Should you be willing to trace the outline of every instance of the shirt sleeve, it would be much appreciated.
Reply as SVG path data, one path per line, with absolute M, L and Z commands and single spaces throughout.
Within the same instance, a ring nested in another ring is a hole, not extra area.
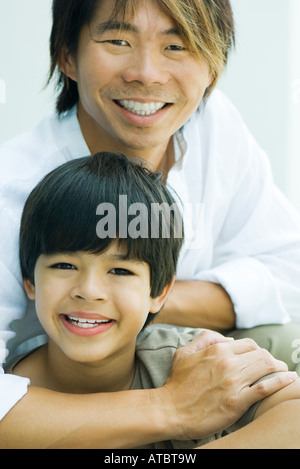
M 234 305 L 237 328 L 248 328 L 263 324 L 277 323 L 282 324 L 292 320 L 299 321 L 300 287 L 300 219 L 298 214 L 274 184 L 268 159 L 244 126 L 239 129 L 243 135 L 243 142 L 237 155 L 235 166 L 229 158 L 227 165 L 232 164 L 235 179 L 232 183 L 230 200 L 223 224 L 216 238 L 214 248 L 214 258 L 211 268 L 198 272 L 194 278 L 221 284 L 229 294 Z M 222 188 L 222 177 L 225 179 L 221 168 L 218 186 Z M 219 165 L 225 172 L 223 163 L 219 161 Z
M 20 377 L 15 375 L 5 374 L 1 371 L 0 376 L 0 422 L 3 418 L 11 409 L 27 392 L 28 387 L 30 383 L 29 379 Z
M 26 296 L 23 288 L 19 265 L 18 252 L 18 229 L 14 220 L 9 214 L 7 210 L 1 206 L 1 219 L 6 221 L 0 226 L 0 237 L 1 241 L 0 246 L 0 323 L 0 419 L 2 419 L 11 408 L 26 394 L 29 380 L 27 379 L 4 373 L 4 369 L 7 363 L 8 357 L 8 343 L 15 338 L 15 333 L 12 327 L 12 322 L 20 319 L 24 317 L 26 312 L 27 304 Z

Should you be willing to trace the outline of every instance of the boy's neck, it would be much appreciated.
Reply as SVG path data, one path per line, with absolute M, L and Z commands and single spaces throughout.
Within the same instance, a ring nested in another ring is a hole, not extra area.
M 60 392 L 80 394 L 103 392 L 113 392 L 130 389 L 134 377 L 135 369 L 135 352 L 134 348 L 117 357 L 111 357 L 96 363 L 81 363 L 71 360 L 49 340 L 49 343 L 39 350 L 39 354 L 36 362 L 39 369 L 35 374 L 39 381 L 36 385 Z M 34 378 L 32 384 L 35 385 Z

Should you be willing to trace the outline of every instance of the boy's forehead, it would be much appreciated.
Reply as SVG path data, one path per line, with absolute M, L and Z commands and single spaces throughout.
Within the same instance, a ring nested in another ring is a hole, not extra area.
M 48 254 L 41 254 L 39 258 L 46 260 L 48 258 L 64 256 L 68 257 L 79 258 L 83 256 L 97 257 L 101 257 L 108 260 L 117 261 L 122 261 L 126 260 L 137 263 L 141 264 L 145 263 L 143 260 L 128 253 L 127 243 L 116 239 L 105 249 L 99 252 L 87 251 L 55 251 Z

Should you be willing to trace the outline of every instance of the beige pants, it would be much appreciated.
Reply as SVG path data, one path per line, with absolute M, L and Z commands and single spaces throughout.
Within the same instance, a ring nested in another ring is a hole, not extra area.
M 296 371 L 300 377 L 300 323 L 289 323 L 285 325 L 270 325 L 260 326 L 249 329 L 235 329 L 230 331 L 222 332 L 224 335 L 232 337 L 236 339 L 246 338 L 248 337 L 253 339 L 259 346 L 268 350 L 274 357 L 287 363 L 290 371 Z

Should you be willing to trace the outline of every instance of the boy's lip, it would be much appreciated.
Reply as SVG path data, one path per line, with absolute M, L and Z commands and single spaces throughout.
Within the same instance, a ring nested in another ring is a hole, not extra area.
M 79 311 L 72 311 L 70 312 L 64 313 L 65 316 L 67 316 L 80 319 L 88 319 L 97 321 L 104 320 L 111 320 L 111 318 L 107 317 L 95 312 Z
M 66 314 L 61 314 L 60 318 L 65 328 L 70 332 L 78 336 L 89 337 L 97 335 L 107 331 L 114 325 L 116 321 L 99 314 L 88 312 L 73 312 Z M 96 321 L 93 325 L 92 321 Z

